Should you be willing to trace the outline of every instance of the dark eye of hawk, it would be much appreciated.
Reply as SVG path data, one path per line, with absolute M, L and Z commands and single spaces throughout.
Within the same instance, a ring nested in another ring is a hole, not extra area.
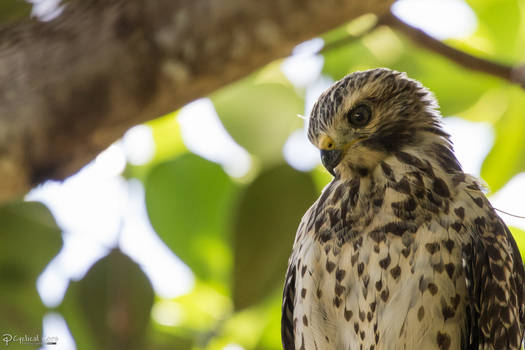
M 348 121 L 352 126 L 357 127 L 362 127 L 366 125 L 370 121 L 371 115 L 371 111 L 370 107 L 364 104 L 361 104 L 351 109 L 348 113 L 346 117 Z

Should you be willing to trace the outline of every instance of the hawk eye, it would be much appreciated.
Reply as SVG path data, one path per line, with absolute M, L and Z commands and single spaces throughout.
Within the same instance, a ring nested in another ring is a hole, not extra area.
M 356 127 L 362 127 L 366 125 L 370 121 L 371 115 L 371 111 L 370 107 L 364 104 L 360 104 L 352 109 L 347 113 L 347 118 L 350 124 L 351 124 Z

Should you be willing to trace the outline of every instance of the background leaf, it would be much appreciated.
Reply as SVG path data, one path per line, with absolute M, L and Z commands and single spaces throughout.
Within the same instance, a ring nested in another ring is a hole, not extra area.
M 525 231 L 517 228 L 515 227 L 509 227 L 510 230 L 515 240 L 521 255 L 523 261 L 524 259 L 525 261 Z
M 525 170 L 525 144 L 524 140 L 525 130 L 525 93 L 519 87 L 510 87 L 505 90 L 510 101 L 507 109 L 503 115 L 495 124 L 495 142 L 493 147 L 484 161 L 481 172 L 482 177 L 489 184 L 491 192 L 495 192 L 498 190 L 517 173 Z
M 478 44 L 478 47 L 484 51 L 486 57 L 500 61 L 504 63 L 513 63 L 523 59 L 525 52 L 525 45 L 522 44 L 525 37 L 525 27 L 522 19 L 525 10 L 523 0 L 500 0 L 496 1 L 488 0 L 467 0 L 467 2 L 476 13 L 478 21 L 478 28 L 471 41 Z
M 230 213 L 235 195 L 236 186 L 220 166 L 192 154 L 184 154 L 176 159 L 160 164 L 153 169 L 146 182 L 146 205 L 151 222 L 156 231 L 162 239 L 192 270 L 201 279 L 215 283 L 225 289 L 229 281 L 229 273 L 231 266 L 231 258 L 229 224 Z
M 316 189 L 310 174 L 299 172 L 284 164 L 261 173 L 246 189 L 240 200 L 234 226 L 234 242 L 235 254 L 233 300 L 236 309 L 243 309 L 263 299 L 273 290 L 282 284 L 295 233 L 302 216 L 315 199 L 316 195 Z
M 149 350 L 192 350 L 194 343 L 192 339 L 185 338 L 174 335 L 166 331 L 155 330 L 151 332 L 150 331 L 150 335 L 147 347 L 145 347 Z
M 290 133 L 302 126 L 302 121 L 295 115 L 304 113 L 304 101 L 289 84 L 273 83 L 256 83 L 248 84 L 244 80 L 222 89 L 212 95 L 211 99 L 220 118 L 226 129 L 238 143 L 269 166 L 282 161 L 282 148 Z
M 118 250 L 114 250 L 105 257 L 97 262 L 80 281 L 71 283 L 61 309 L 78 344 L 84 349 L 122 349 L 131 350 L 144 348 L 146 337 L 146 332 L 149 327 L 151 310 L 154 295 L 152 287 L 148 279 L 138 265 Z
M 208 284 L 197 280 L 192 290 L 188 293 L 170 300 L 162 300 L 155 308 L 160 307 L 176 310 L 176 317 L 175 321 L 176 325 L 171 331 L 174 334 L 181 336 L 187 335 L 196 339 L 204 337 L 208 333 L 213 331 L 217 324 L 218 324 L 231 313 L 232 309 L 231 298 L 222 294 Z
M 1 283 L 0 294 L 0 330 L 6 333 L 35 335 L 41 335 L 42 319 L 45 312 L 45 308 L 37 292 L 36 285 L 36 279 L 50 261 L 59 251 L 62 245 L 61 231 L 57 226 L 50 212 L 43 204 L 35 202 L 15 202 L 0 207 L 0 240 L 0 279 Z M 31 347 L 30 345 L 19 345 L 26 348 Z M 16 348 L 16 344 L 11 344 Z

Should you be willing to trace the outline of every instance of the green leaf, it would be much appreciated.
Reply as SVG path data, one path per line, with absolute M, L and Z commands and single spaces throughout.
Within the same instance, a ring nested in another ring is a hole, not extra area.
M 525 142 L 523 136 L 525 133 L 525 124 L 524 120 L 525 116 L 525 93 L 518 87 L 510 87 L 506 90 L 509 101 L 509 106 L 501 118 L 495 123 L 495 142 L 493 147 L 485 159 L 481 171 L 482 178 L 486 181 L 489 186 L 491 191 L 495 192 L 502 187 L 516 174 L 525 170 Z
M 45 312 L 45 308 L 37 292 L 36 285 L 37 278 L 51 260 L 59 251 L 62 245 L 61 231 L 57 226 L 50 212 L 43 204 L 35 202 L 16 202 L 0 206 L 0 237 L 2 244 L 0 244 L 0 313 L 0 329 L 6 333 L 35 335 L 41 335 L 42 318 Z
M 282 296 L 282 292 L 280 289 L 279 292 L 275 297 L 271 299 L 267 306 L 267 323 L 265 327 L 262 332 L 257 345 L 256 350 L 282 350 L 281 335 L 281 314 Z
M 286 165 L 281 165 L 262 173 L 246 188 L 240 200 L 234 225 L 234 241 L 235 253 L 233 297 L 235 308 L 239 310 L 250 306 L 262 300 L 277 287 L 282 285 L 288 259 L 296 231 L 301 218 L 307 209 L 314 202 L 316 195 L 316 189 L 310 174 L 297 171 Z
M 436 97 L 439 103 L 442 114 L 445 116 L 453 115 L 463 111 L 475 104 L 486 91 L 503 85 L 503 82 L 497 78 L 489 75 L 465 69 L 446 59 L 433 53 L 418 48 L 410 44 L 406 46 L 406 50 L 402 58 L 391 67 L 394 69 L 407 72 L 408 76 L 419 81 L 431 91 Z
M 262 340 L 261 337 L 266 336 L 273 336 L 269 334 L 265 334 L 270 326 L 274 330 L 276 328 L 280 329 L 280 318 L 272 327 L 268 323 L 274 321 L 274 317 L 275 306 L 279 308 L 282 292 L 280 289 L 274 289 L 271 295 L 263 301 L 250 307 L 234 313 L 220 322 L 214 331 L 214 336 L 205 346 L 205 350 L 222 350 L 229 344 L 238 344 L 245 349 L 255 349 Z
M 162 239 L 192 270 L 198 277 L 206 281 L 211 281 L 223 287 L 228 286 L 231 263 L 230 237 L 228 224 L 235 193 L 236 186 L 220 166 L 192 154 L 185 154 L 173 160 L 160 164 L 152 170 L 146 181 L 146 205 L 151 222 L 156 231 Z
M 478 18 L 478 28 L 475 34 L 466 40 L 476 43 L 486 54 L 486 57 L 509 63 L 517 62 L 522 59 L 525 52 L 525 45 L 522 44 L 525 37 L 525 28 L 522 20 L 525 10 L 523 0 L 467 0 L 467 2 L 474 10 Z
M 187 149 L 182 140 L 181 130 L 180 125 L 176 118 L 178 112 L 174 112 L 150 121 L 145 124 L 151 127 L 156 148 L 153 161 L 156 162 L 164 161 L 182 153 L 187 152 Z
M 508 108 L 509 100 L 507 94 L 507 89 L 503 88 L 496 88 L 486 91 L 474 105 L 458 115 L 460 117 L 475 122 L 484 122 L 494 123 L 499 120 Z
M 64 299 L 61 309 L 76 343 L 83 349 L 143 349 L 150 321 L 150 314 L 153 303 L 154 294 L 150 282 L 140 267 L 127 256 L 117 250 L 113 250 L 105 257 L 97 262 L 80 281 L 71 283 Z
M 197 280 L 191 292 L 172 299 L 161 299 L 156 302 L 153 311 L 153 318 L 157 321 L 159 325 L 169 325 L 171 333 L 183 337 L 198 337 L 201 333 L 208 332 L 213 329 L 222 320 L 231 313 L 232 307 L 232 303 L 230 298 L 219 292 L 208 284 Z
M 147 349 L 150 350 L 191 350 L 194 345 L 194 341 L 191 339 L 177 336 L 172 334 L 168 332 L 157 329 L 153 329 L 150 338 L 149 337 Z
M 317 192 L 319 194 L 321 194 L 322 190 L 332 181 L 333 177 L 322 165 L 318 165 L 310 172 L 316 186 Z
M 258 157 L 268 166 L 283 161 L 282 148 L 291 132 L 301 127 L 302 121 L 295 115 L 304 113 L 304 101 L 295 91 L 292 86 L 286 84 L 272 83 L 258 83 L 252 79 L 245 79 L 224 88 L 212 95 L 211 99 L 222 122 L 227 130 L 235 140 L 252 154 Z

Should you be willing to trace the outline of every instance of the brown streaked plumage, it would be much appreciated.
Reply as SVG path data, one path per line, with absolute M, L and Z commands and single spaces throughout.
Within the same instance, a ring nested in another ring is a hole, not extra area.
M 375 69 L 351 74 L 337 82 L 320 96 L 310 115 L 308 137 L 313 144 L 321 149 L 321 160 L 335 177 L 300 221 L 285 281 L 282 315 L 282 337 L 284 350 L 409 349 L 519 349 L 524 333 L 525 310 L 524 287 L 525 275 L 521 258 L 510 232 L 486 199 L 476 179 L 464 173 L 454 155 L 448 135 L 441 129 L 435 98 L 422 85 L 401 73 L 385 69 Z

